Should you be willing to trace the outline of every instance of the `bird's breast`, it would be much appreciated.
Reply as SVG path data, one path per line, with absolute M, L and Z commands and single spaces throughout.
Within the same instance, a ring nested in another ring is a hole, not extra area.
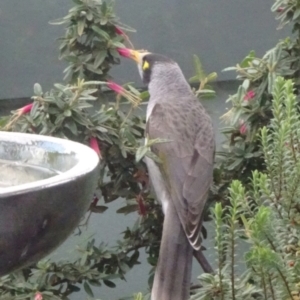
M 149 100 L 149 102 L 147 106 L 146 117 L 146 121 L 148 121 L 151 114 L 156 103 L 157 102 Z
M 166 214 L 167 209 L 168 205 L 171 200 L 169 193 L 167 189 L 166 184 L 160 171 L 157 165 L 151 158 L 147 157 L 146 156 L 145 160 L 150 177 L 151 183 L 156 195 L 157 199 L 161 202 L 164 214 Z

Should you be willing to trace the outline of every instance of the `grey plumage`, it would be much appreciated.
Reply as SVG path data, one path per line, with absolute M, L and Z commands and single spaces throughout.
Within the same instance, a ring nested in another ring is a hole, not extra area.
M 146 159 L 151 181 L 157 197 L 162 203 L 165 216 L 158 263 L 155 274 L 154 283 L 151 296 L 152 300 L 185 300 L 189 298 L 189 293 L 193 251 L 200 251 L 201 243 L 202 214 L 212 180 L 214 154 L 215 146 L 212 122 L 210 118 L 199 101 L 194 95 L 177 63 L 163 56 L 149 53 L 138 54 L 133 50 L 134 58 L 138 63 L 140 73 L 145 83 L 147 83 L 150 96 L 147 112 L 146 136 L 150 139 L 160 138 L 169 140 L 169 142 L 152 145 L 152 150 L 160 159 L 162 163 L 158 164 L 149 158 Z
M 162 240 L 159 257 L 159 262 L 156 271 L 152 293 L 152 300 L 183 300 L 189 298 L 189 291 L 193 250 L 199 250 L 201 246 L 201 235 L 202 215 L 212 178 L 214 150 L 215 146 L 212 123 L 210 118 L 197 98 L 193 94 L 180 69 L 175 62 L 157 62 L 152 66 L 150 81 L 148 87 L 150 98 L 147 111 L 147 126 L 146 133 L 150 139 L 161 138 L 170 140 L 170 142 L 157 144 L 152 147 L 152 151 L 162 160 L 162 166 L 157 165 L 149 159 L 146 160 L 151 180 L 158 198 L 163 202 L 165 217 Z

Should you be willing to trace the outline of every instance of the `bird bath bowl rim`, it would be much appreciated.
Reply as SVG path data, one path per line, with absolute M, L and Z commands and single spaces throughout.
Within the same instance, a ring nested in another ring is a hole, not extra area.
M 26 146 L 39 146 L 35 143 L 42 142 L 48 143 L 48 146 L 55 145 L 54 150 L 59 153 L 75 155 L 77 162 L 68 170 L 49 178 L 36 181 L 8 187 L 0 188 L 0 198 L 6 197 L 12 195 L 25 193 L 31 191 L 62 184 L 66 182 L 71 181 L 92 171 L 99 165 L 99 157 L 95 151 L 89 147 L 83 144 L 65 139 L 48 136 L 34 134 L 13 132 L 8 132 L 0 131 L 0 143 L 4 141 Z M 46 149 L 42 145 L 40 149 Z

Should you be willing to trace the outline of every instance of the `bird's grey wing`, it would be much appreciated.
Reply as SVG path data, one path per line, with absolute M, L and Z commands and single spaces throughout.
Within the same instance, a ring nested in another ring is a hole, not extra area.
M 210 123 L 210 126 L 204 126 L 207 130 L 200 131 L 196 139 L 194 154 L 191 161 L 191 166 L 185 181 L 183 189 L 183 195 L 184 199 L 188 199 L 188 203 L 187 222 L 185 231 L 195 250 L 199 250 L 201 245 L 201 238 L 200 233 L 202 224 L 203 212 L 213 178 L 213 162 L 215 149 L 214 136 L 212 127 Z
M 200 232 L 202 221 L 202 213 L 205 205 L 206 199 L 212 179 L 214 148 L 214 137 L 213 130 L 210 118 L 201 106 L 197 106 L 193 108 L 193 113 L 187 109 L 185 113 L 177 110 L 176 107 L 168 107 L 164 104 L 156 104 L 148 121 L 146 131 L 150 139 L 159 138 L 170 140 L 168 142 L 156 144 L 152 147 L 153 152 L 162 160 L 159 167 L 165 180 L 180 220 L 186 234 L 190 242 L 194 249 L 199 250 L 201 242 L 200 236 Z M 186 118 L 190 118 L 188 124 L 185 123 Z

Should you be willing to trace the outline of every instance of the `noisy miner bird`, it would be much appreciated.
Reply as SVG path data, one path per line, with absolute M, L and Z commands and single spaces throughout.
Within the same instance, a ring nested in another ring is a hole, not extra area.
M 151 149 L 160 159 L 160 164 L 149 158 L 145 158 L 151 182 L 157 198 L 161 201 L 164 215 L 163 231 L 158 263 L 155 274 L 151 297 L 152 300 L 185 300 L 189 298 L 193 252 L 201 252 L 201 231 L 203 210 L 206 202 L 213 176 L 213 166 L 215 147 L 215 141 L 213 127 L 211 119 L 197 98 L 193 93 L 180 68 L 176 62 L 165 56 L 148 52 L 137 51 L 125 48 L 118 51 L 122 56 L 129 57 L 137 62 L 139 72 L 143 81 L 147 85 L 150 96 L 146 117 L 146 138 L 151 139 L 164 139 L 168 142 L 154 144 Z

